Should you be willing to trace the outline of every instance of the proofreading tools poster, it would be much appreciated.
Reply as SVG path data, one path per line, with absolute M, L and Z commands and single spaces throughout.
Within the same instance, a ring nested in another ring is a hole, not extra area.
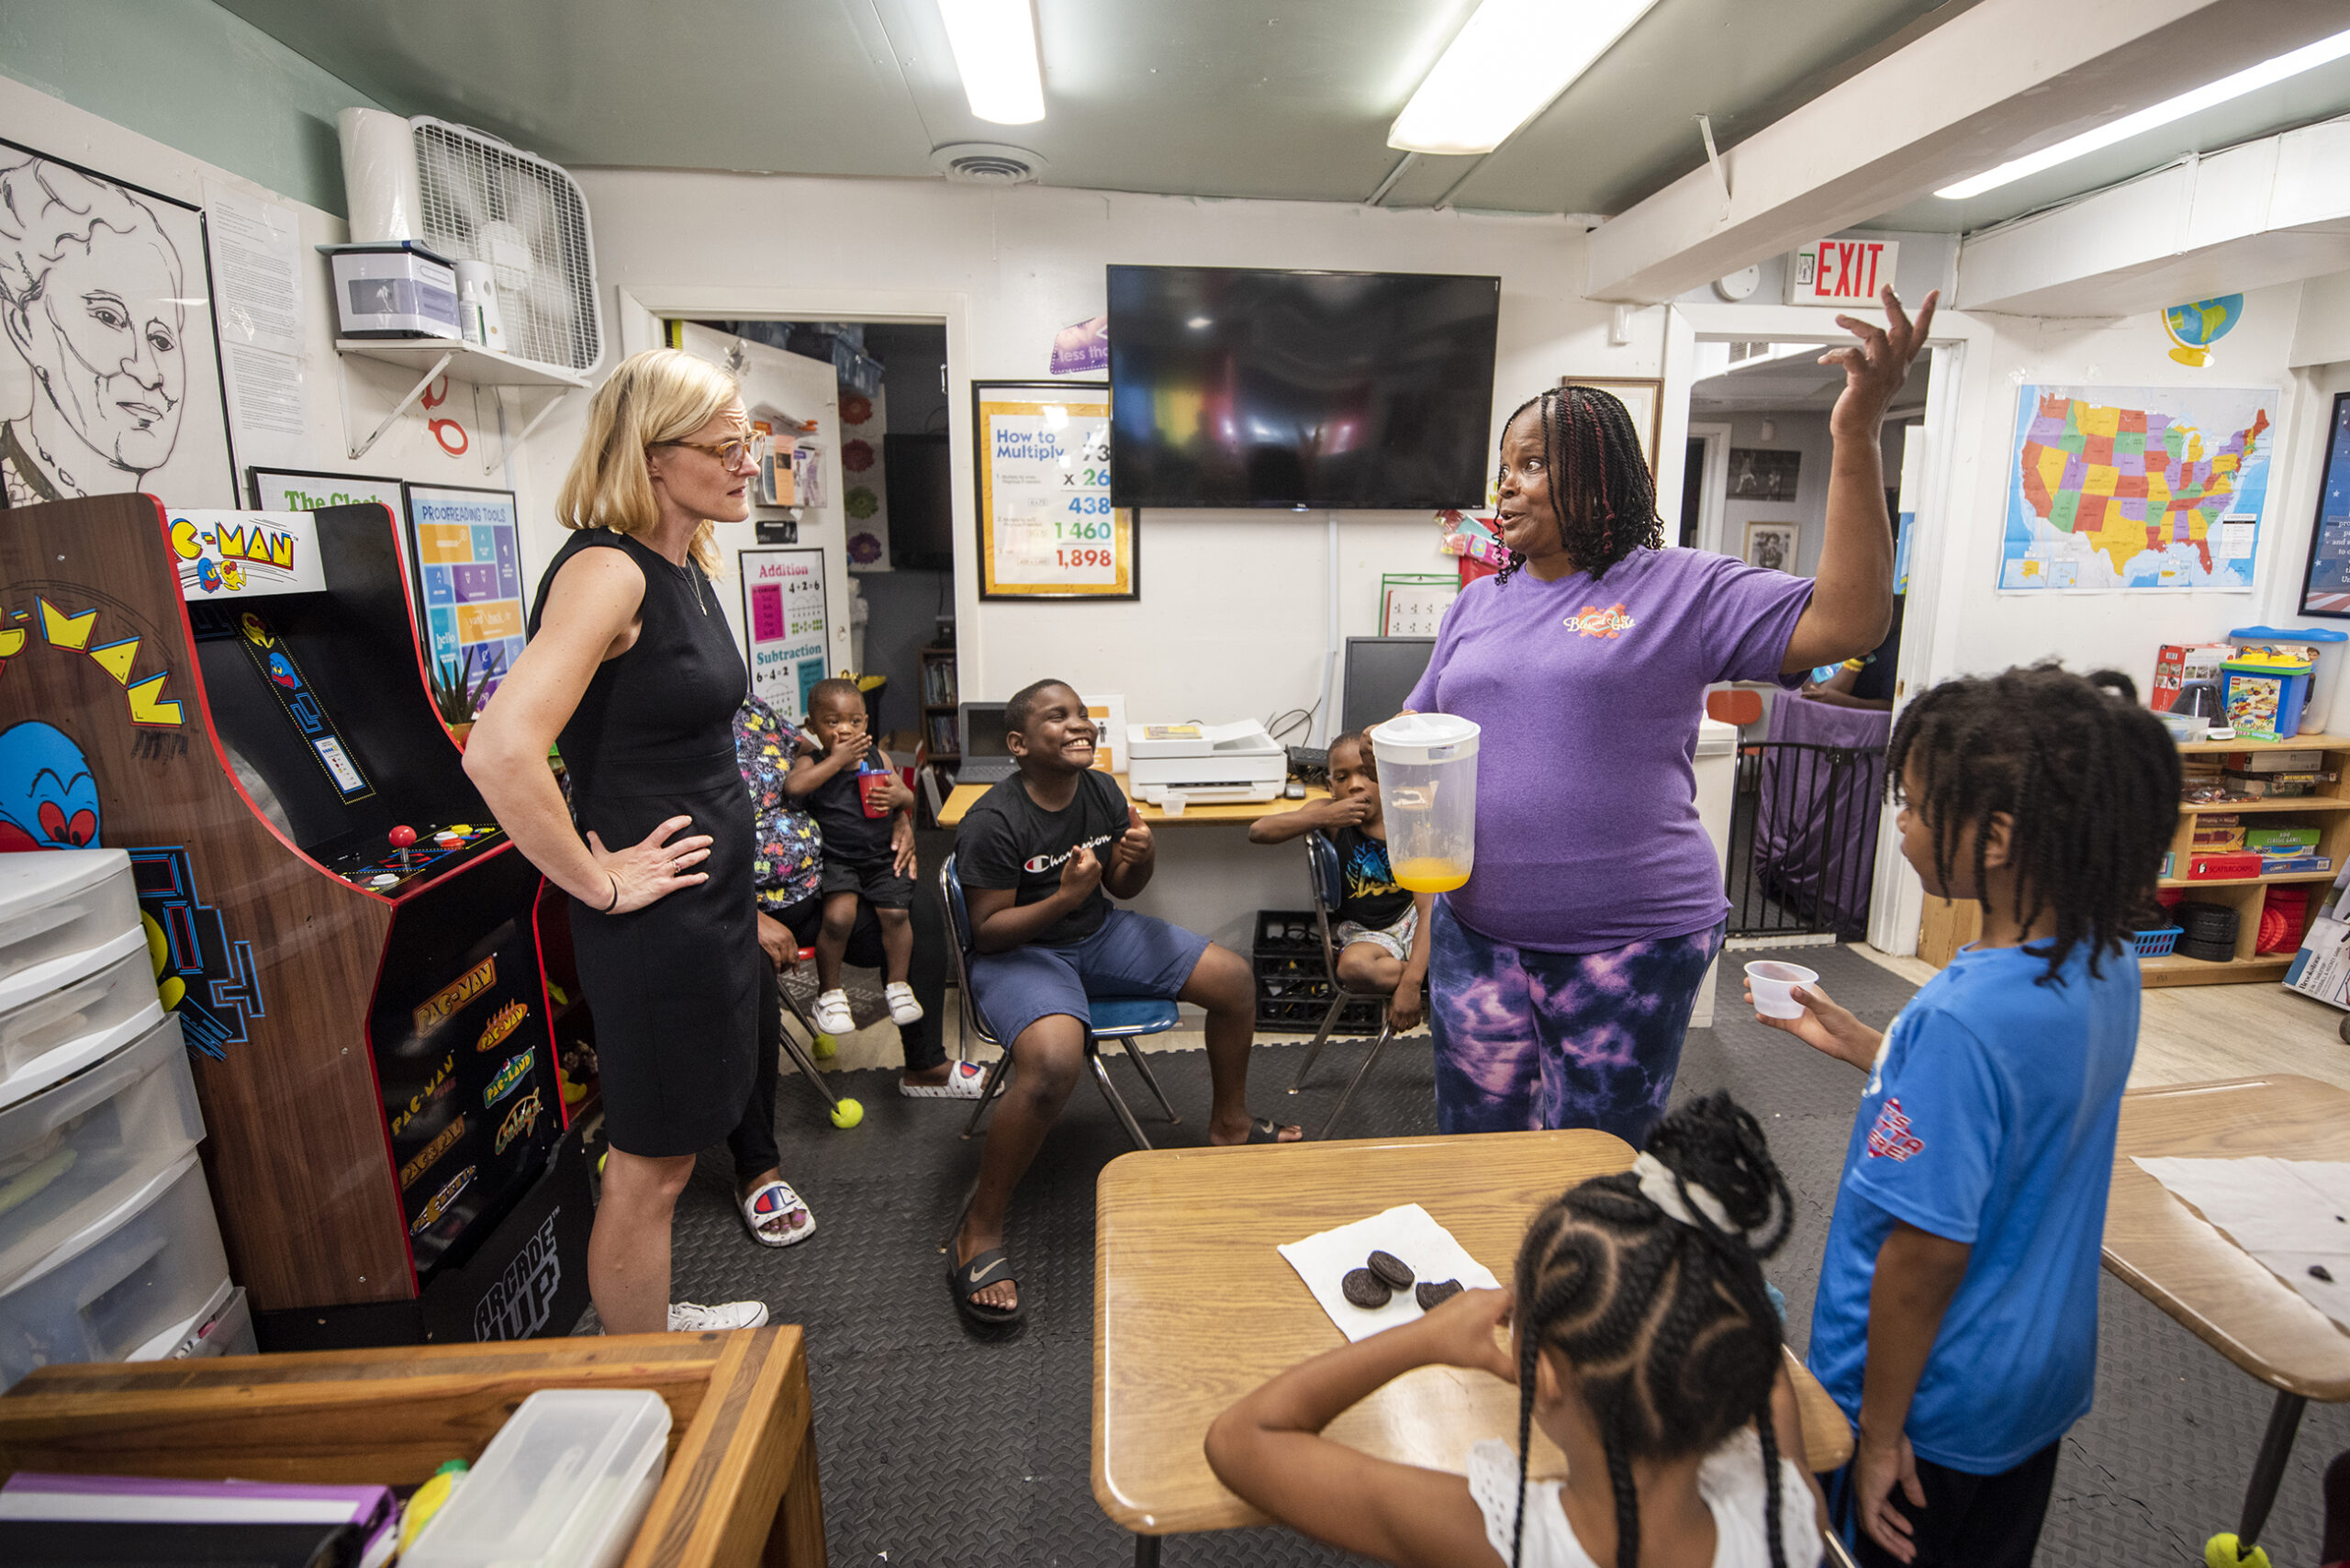
M 818 547 L 740 551 L 738 560 L 744 593 L 746 653 L 752 691 L 794 724 L 804 722 L 809 693 L 826 675 L 827 618 L 823 552 Z
M 1105 386 L 984 383 L 975 385 L 975 423 L 982 597 L 1139 597 L 1134 512 L 1112 507 L 1110 487 L 1110 399 Z

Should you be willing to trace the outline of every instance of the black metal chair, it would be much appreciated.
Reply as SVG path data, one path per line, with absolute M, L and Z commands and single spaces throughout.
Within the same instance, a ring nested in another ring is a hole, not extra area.
M 1123 1042 L 1127 1057 L 1172 1124 L 1180 1121 L 1136 1040 L 1176 1027 L 1181 1018 L 1174 1002 L 1154 998 L 1089 998 L 1085 1054 L 1098 1087 L 1137 1149 L 1152 1148 L 1136 1118 L 1107 1073 L 1098 1045 L 1106 1039 Z M 954 856 L 949 856 L 941 869 L 940 883 L 954 949 L 956 975 L 964 1028 L 1000 1053 L 988 1068 L 981 1094 L 962 1134 L 968 1139 L 1002 1086 L 1013 1058 L 1008 1043 L 997 1039 L 974 1000 L 969 977 L 970 924 Z
M 1344 897 L 1343 870 L 1335 846 L 1320 832 L 1305 835 L 1310 890 L 1326 969 L 1332 991 L 1332 997 L 1307 1056 L 1288 1092 L 1298 1093 L 1327 1043 L 1343 1007 L 1351 1001 L 1392 995 L 1392 991 L 1349 991 L 1338 979 L 1338 952 L 1331 916 Z M 1334 1137 L 1350 1101 L 1394 1033 L 1392 1025 L 1382 1017 L 1381 1028 L 1318 1137 L 1325 1140 Z

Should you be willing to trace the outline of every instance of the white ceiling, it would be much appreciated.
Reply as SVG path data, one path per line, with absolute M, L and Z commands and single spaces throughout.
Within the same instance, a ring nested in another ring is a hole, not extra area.
M 1198 196 L 1365 201 L 1397 170 L 1386 129 L 1475 0 L 1035 0 L 1049 114 L 1036 126 L 996 127 L 969 116 L 933 0 L 219 0 L 220 4 L 390 108 L 472 123 L 565 164 L 733 169 L 835 175 L 932 177 L 934 147 L 960 140 L 1013 143 L 1043 155 L 1053 185 Z M 1385 205 L 1614 215 L 1704 162 L 1695 116 L 1706 113 L 1725 148 L 1974 5 L 1972 0 L 1662 0 L 1590 71 L 1513 140 L 1486 158 L 1414 158 L 1391 185 Z M 2350 109 L 2350 61 L 1967 204 L 1924 199 L 1882 219 L 1883 226 L 1949 231 L 1983 226 L 2176 158 Z

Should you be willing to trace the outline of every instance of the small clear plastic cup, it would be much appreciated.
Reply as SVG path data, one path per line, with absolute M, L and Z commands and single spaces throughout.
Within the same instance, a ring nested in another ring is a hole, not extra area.
M 1819 978 L 1817 972 L 1804 967 L 1774 960 L 1761 960 L 1746 963 L 1744 971 L 1757 1013 L 1762 1016 L 1789 1019 L 1804 1016 L 1805 1008 L 1791 996 L 1796 988 L 1815 985 Z

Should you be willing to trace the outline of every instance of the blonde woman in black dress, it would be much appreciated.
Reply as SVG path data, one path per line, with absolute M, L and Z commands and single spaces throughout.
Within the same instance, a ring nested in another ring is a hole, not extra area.
M 731 722 L 746 692 L 744 669 L 708 576 L 719 564 L 710 522 L 746 519 L 757 455 L 734 382 L 716 367 L 673 350 L 651 350 L 625 360 L 593 398 L 586 435 L 558 498 L 558 519 L 574 533 L 547 568 L 531 622 L 532 639 L 470 735 L 465 766 L 498 822 L 539 870 L 569 894 L 580 978 L 596 1023 L 605 1125 L 611 1147 L 588 1252 L 589 1288 L 606 1333 L 757 1327 L 767 1316 L 762 1302 L 704 1306 L 669 1302 L 672 1213 L 701 1148 L 723 1138 L 742 1116 L 754 1076 L 763 959 L 755 935 L 750 802 L 735 762 Z M 575 790 L 569 811 L 544 759 L 557 739 Z

